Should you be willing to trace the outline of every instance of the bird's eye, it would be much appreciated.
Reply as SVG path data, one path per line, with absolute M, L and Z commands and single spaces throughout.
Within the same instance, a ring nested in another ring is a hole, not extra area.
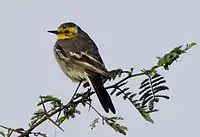
M 69 30 L 66 30 L 63 32 L 68 33 L 69 33 Z

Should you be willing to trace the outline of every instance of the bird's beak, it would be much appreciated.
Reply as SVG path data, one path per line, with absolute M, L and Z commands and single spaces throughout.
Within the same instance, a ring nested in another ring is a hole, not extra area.
M 50 31 L 47 31 L 47 32 L 55 34 L 58 34 L 58 31 L 54 30 Z

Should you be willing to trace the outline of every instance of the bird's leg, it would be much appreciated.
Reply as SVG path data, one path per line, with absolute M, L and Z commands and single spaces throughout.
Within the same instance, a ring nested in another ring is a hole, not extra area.
M 75 97 L 77 92 L 78 92 L 78 88 L 79 89 L 82 82 L 82 80 L 81 80 L 78 85 L 70 101 L 71 103 L 73 101 L 74 97 Z
M 90 111 L 90 109 L 92 105 L 91 106 L 92 100 L 90 96 L 91 90 L 91 88 L 88 88 L 87 93 L 89 95 L 88 98 L 88 103 L 89 107 L 88 111 Z

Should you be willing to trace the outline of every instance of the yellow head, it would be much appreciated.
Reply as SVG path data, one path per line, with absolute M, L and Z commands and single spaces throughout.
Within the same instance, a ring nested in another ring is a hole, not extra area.
M 60 40 L 69 39 L 74 37 L 77 36 L 78 32 L 78 26 L 76 24 L 69 22 L 68 23 L 64 23 L 59 26 L 57 30 L 53 31 L 48 31 L 49 33 L 53 33 L 57 35 L 57 39 Z

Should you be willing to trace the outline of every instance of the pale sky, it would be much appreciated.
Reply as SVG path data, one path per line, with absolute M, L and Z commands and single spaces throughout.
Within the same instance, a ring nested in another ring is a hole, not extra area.
M 1 110 L 0 117 L 0 124 L 14 128 L 22 127 L 27 128 L 33 114 L 37 109 L 36 105 L 39 101 L 39 95 L 53 95 L 63 100 L 66 104 L 72 95 L 76 85 L 63 74 L 56 62 L 53 53 L 53 46 L 56 40 L 56 37 L 47 33 L 47 30 L 57 28 L 62 22 L 72 21 L 77 24 L 91 36 L 98 46 L 102 57 L 108 69 L 122 68 L 127 69 L 134 66 L 136 73 L 145 68 L 149 68 L 157 62 L 156 57 L 161 56 L 168 52 L 175 47 L 186 43 L 190 41 L 200 42 L 199 38 L 200 34 L 199 24 L 200 2 L 196 0 L 174 0 L 162 1 L 156 0 L 146 1 L 126 0 L 120 2 L 115 0 L 103 0 L 99 1 L 89 0 L 62 0 L 58 1 L 48 0 L 20 0 L 16 1 L 8 0 L 0 0 L 0 14 L 1 18 L 0 25 L 0 40 L 1 44 L 0 57 L 1 66 L 0 77 L 1 86 L 0 87 L 1 94 L 0 105 Z M 153 114 L 154 124 L 150 124 L 144 120 L 130 103 L 114 96 L 112 96 L 113 101 L 117 110 L 117 116 L 122 116 L 125 120 L 120 123 L 129 127 L 127 137 L 145 137 L 149 136 L 160 137 L 199 137 L 200 112 L 199 107 L 199 71 L 200 67 L 199 60 L 200 56 L 199 53 L 200 49 L 197 45 L 170 67 L 170 71 L 166 72 L 162 70 L 159 71 L 165 78 L 170 89 L 167 93 L 171 98 L 170 100 L 162 100 L 157 107 L 161 110 L 157 113 Z M 49 137 L 78 137 L 83 136 L 87 137 L 91 136 L 100 137 L 104 136 L 109 137 L 118 137 L 123 136 L 106 125 L 103 126 L 100 124 L 92 131 L 89 126 L 97 115 L 96 113 L 85 108 L 79 107 L 82 113 L 73 120 L 66 121 L 62 126 L 65 132 L 61 131 L 50 122 L 41 125 L 36 131 L 46 132 Z M 137 92 L 140 83 L 145 77 L 128 82 L 132 86 L 132 91 Z M 98 101 L 94 101 L 93 105 L 105 114 Z

